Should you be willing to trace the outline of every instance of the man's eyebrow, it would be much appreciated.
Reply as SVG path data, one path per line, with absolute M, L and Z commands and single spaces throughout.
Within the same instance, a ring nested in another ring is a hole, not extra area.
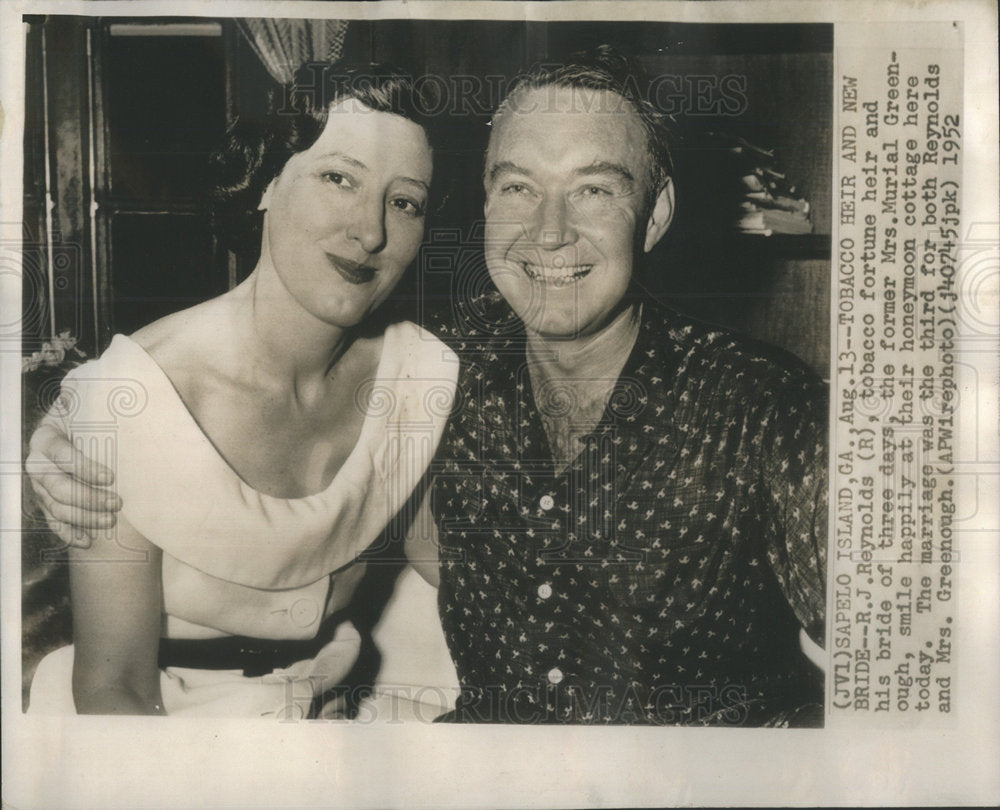
M 531 176 L 530 171 L 510 161 L 504 160 L 493 164 L 489 171 L 488 176 L 491 183 L 500 175 L 507 173 L 520 174 Z
M 573 175 L 578 177 L 602 174 L 615 176 L 631 188 L 635 183 L 635 177 L 624 165 L 609 161 L 595 161 L 585 166 L 579 167 L 573 170 Z M 492 183 L 499 176 L 506 173 L 521 174 L 531 177 L 532 173 L 528 170 L 510 161 L 499 161 L 490 168 L 489 179 Z
M 597 174 L 610 174 L 615 176 L 630 186 L 635 183 L 635 179 L 632 173 L 622 164 L 606 161 L 595 161 L 587 166 L 578 168 L 573 171 L 576 176 L 585 176 Z

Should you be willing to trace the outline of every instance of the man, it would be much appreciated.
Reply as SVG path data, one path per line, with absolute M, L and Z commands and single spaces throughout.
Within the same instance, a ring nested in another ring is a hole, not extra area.
M 639 262 L 668 232 L 675 200 L 667 139 L 658 114 L 641 95 L 634 65 L 604 48 L 570 63 L 539 68 L 520 78 L 494 117 L 485 165 L 485 263 L 499 293 L 460 303 L 440 331 L 461 356 L 460 398 L 439 451 L 432 505 L 438 532 L 440 617 L 463 691 L 451 720 L 489 722 L 815 724 L 821 716 L 821 678 L 799 648 L 802 628 L 821 643 L 824 623 L 826 410 L 823 384 L 791 357 L 657 307 L 638 293 Z

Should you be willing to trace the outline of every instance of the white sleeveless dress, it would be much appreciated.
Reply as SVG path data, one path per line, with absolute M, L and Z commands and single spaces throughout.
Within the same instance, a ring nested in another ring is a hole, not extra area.
M 138 344 L 118 334 L 100 360 L 85 364 L 67 375 L 56 414 L 76 445 L 90 457 L 113 468 L 126 519 L 163 553 L 163 637 L 179 639 L 200 639 L 231 635 L 280 640 L 314 639 L 329 606 L 340 607 L 363 566 L 352 564 L 374 541 L 415 490 L 431 462 L 453 402 L 458 368 L 457 356 L 429 332 L 407 321 L 388 327 L 376 376 L 358 392 L 359 407 L 367 408 L 359 440 L 327 490 L 303 498 L 283 499 L 260 493 L 241 480 L 200 429 L 164 372 Z M 205 670 L 171 666 L 161 670 L 161 695 L 168 715 L 304 717 L 314 697 L 337 684 L 354 664 L 360 643 L 357 631 L 346 622 L 315 656 L 262 676 L 245 677 L 240 670 Z M 30 713 L 74 713 L 71 688 L 72 647 L 65 647 L 43 658 L 32 681 Z M 122 548 L 122 561 L 136 553 Z

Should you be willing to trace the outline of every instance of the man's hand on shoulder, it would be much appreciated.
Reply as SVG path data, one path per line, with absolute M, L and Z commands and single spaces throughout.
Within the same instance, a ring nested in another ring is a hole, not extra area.
M 89 547 L 96 532 L 114 526 L 123 503 L 117 494 L 108 488 L 114 483 L 113 472 L 106 467 L 93 461 L 73 446 L 66 435 L 52 421 L 44 421 L 31 437 L 25 468 L 33 490 L 51 529 L 70 546 Z

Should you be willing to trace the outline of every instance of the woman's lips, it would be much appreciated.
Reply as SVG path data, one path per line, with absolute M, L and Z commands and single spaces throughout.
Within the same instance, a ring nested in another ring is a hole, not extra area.
M 373 280 L 378 269 L 334 254 L 326 253 L 328 260 L 333 268 L 349 283 L 358 285 L 367 283 Z

